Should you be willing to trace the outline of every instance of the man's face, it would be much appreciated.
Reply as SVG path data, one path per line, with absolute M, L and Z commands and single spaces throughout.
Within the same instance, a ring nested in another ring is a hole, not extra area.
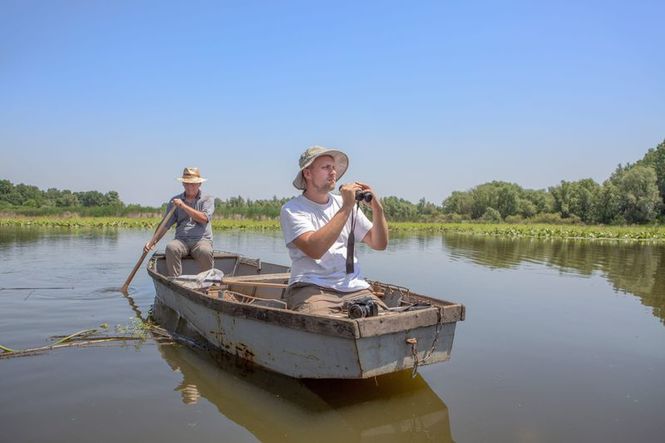
M 312 164 L 303 171 L 304 176 L 307 183 L 307 187 L 322 192 L 329 192 L 335 188 L 337 177 L 337 173 L 334 159 L 330 156 L 320 156 Z
M 198 193 L 201 186 L 201 183 L 183 183 L 183 186 L 185 190 L 186 197 L 191 198 L 195 197 Z

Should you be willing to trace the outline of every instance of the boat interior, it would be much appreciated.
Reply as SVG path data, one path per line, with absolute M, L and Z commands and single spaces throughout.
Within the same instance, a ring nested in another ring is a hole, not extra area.
M 214 268 L 223 272 L 223 277 L 199 288 L 192 280 L 198 271 L 197 265 L 191 257 L 185 257 L 182 262 L 183 268 L 182 277 L 188 276 L 190 281 L 184 281 L 177 277 L 182 284 L 198 291 L 212 298 L 217 298 L 232 302 L 281 309 L 288 309 L 283 299 L 283 295 L 288 285 L 289 267 L 246 257 L 235 253 L 215 251 Z M 379 311 L 378 316 L 393 315 L 400 312 L 431 309 L 435 306 L 444 307 L 460 306 L 452 303 L 411 293 L 407 288 L 373 281 L 369 281 L 372 286 L 371 290 L 388 306 L 389 311 Z M 155 253 L 152 259 L 154 268 L 161 276 L 166 274 L 165 254 Z M 333 317 L 348 317 L 348 311 L 337 314 L 329 314 Z

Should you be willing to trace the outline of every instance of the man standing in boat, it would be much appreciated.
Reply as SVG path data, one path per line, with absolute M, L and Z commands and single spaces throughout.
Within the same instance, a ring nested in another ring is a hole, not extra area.
M 384 250 L 388 243 L 388 229 L 382 205 L 370 185 L 358 182 L 343 184 L 340 188 L 341 195 L 332 194 L 337 182 L 347 170 L 349 162 L 348 155 L 338 150 L 314 146 L 306 150 L 301 156 L 299 162 L 300 169 L 292 184 L 304 192 L 292 199 L 282 207 L 280 215 L 281 226 L 292 263 L 289 285 L 284 295 L 289 309 L 316 314 L 326 314 L 340 312 L 345 303 L 369 296 L 384 310 L 385 306 L 369 289 L 370 285 L 362 278 L 355 254 L 354 241 L 362 241 L 375 250 Z M 360 199 L 370 202 L 374 222 L 369 221 L 356 203 Z
M 166 224 L 166 230 L 175 223 L 176 227 L 175 239 L 168 243 L 165 251 L 168 276 L 179 276 L 182 272 L 182 257 L 189 255 L 198 263 L 199 273 L 213 268 L 213 240 L 211 222 L 214 211 L 214 198 L 209 195 L 202 194 L 200 188 L 205 179 L 200 176 L 199 168 L 193 167 L 188 167 L 184 169 L 182 177 L 176 179 L 183 184 L 184 192 L 173 197 L 169 203 L 165 213 L 168 213 L 175 205 L 175 212 Z M 152 249 L 155 245 L 149 241 L 145 246 L 145 251 Z

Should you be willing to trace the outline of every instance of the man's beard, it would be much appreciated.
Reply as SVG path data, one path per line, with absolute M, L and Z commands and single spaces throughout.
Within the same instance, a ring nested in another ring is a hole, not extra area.
M 331 181 L 333 182 L 327 182 L 324 184 L 320 186 L 314 186 L 314 187 L 317 191 L 318 192 L 329 192 L 334 190 L 335 189 L 336 181 Z

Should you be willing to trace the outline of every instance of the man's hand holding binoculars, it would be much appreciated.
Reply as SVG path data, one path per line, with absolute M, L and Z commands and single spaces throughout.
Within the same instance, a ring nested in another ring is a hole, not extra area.
M 370 186 L 364 183 L 358 182 L 354 182 L 341 185 L 339 188 L 343 201 L 343 206 L 347 207 L 352 206 L 357 202 L 363 202 L 371 206 L 372 210 L 383 209 L 376 195 Z

